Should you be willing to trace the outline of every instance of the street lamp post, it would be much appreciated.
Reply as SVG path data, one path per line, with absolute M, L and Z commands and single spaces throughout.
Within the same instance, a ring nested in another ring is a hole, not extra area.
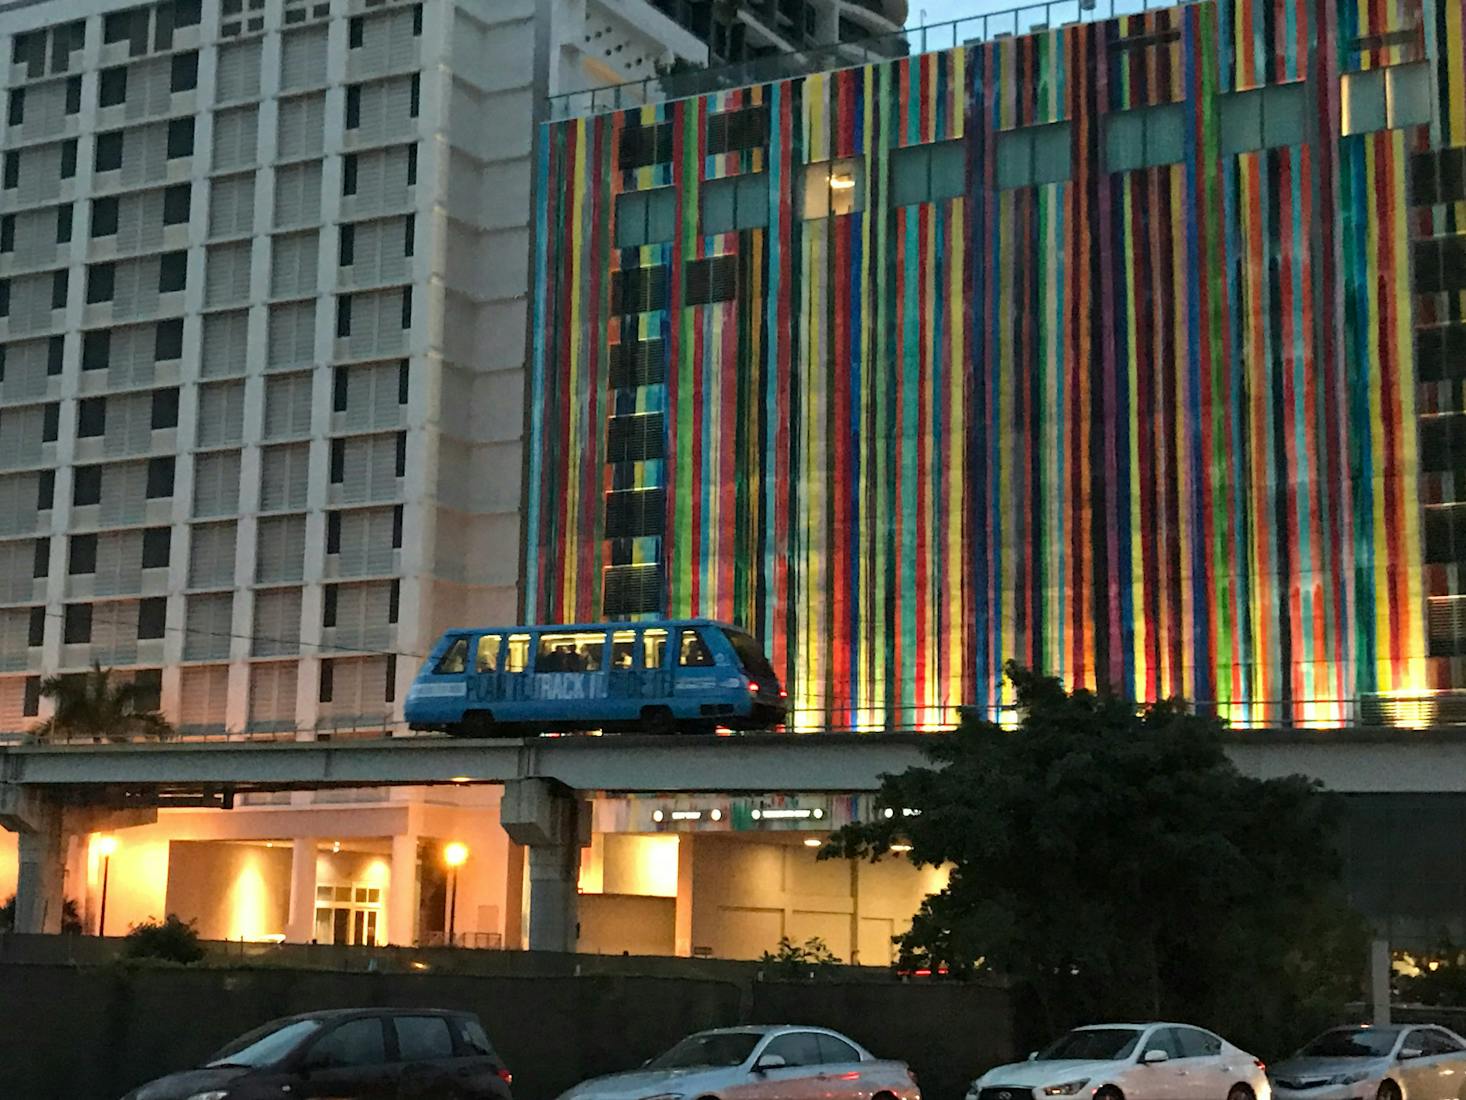
M 444 860 L 449 869 L 449 906 L 447 936 L 448 945 L 453 946 L 455 938 L 456 908 L 456 900 L 458 880 L 458 869 L 466 862 L 469 852 L 467 846 L 460 842 L 453 842 L 446 845 L 443 852 Z
M 112 836 L 102 836 L 97 843 L 98 850 L 102 857 L 103 863 L 103 872 L 98 929 L 98 938 L 105 937 L 105 930 L 108 890 L 110 871 L 110 860 L 117 847 L 117 839 Z

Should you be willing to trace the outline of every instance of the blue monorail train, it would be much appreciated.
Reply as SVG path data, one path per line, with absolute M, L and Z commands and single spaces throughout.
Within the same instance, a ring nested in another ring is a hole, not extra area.
M 518 731 L 561 731 L 579 729 L 711 732 L 720 726 L 735 729 L 765 729 L 782 723 L 787 709 L 785 693 L 759 643 L 738 628 L 710 620 L 691 619 L 589 624 L 469 628 L 449 630 L 434 646 L 407 695 L 404 714 L 410 728 L 481 737 Z

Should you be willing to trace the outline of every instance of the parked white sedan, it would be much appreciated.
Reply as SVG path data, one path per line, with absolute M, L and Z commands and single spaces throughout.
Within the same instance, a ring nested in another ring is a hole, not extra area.
M 786 1026 L 751 1026 L 701 1032 L 688 1037 L 638 1070 L 597 1078 L 578 1085 L 562 1095 L 561 1100 L 920 1100 L 921 1093 L 905 1063 L 877 1059 L 849 1038 L 821 1028 Z
M 1074 1029 L 1025 1062 L 995 1068 L 971 1084 L 967 1100 L 1040 1100 L 1080 1096 L 1097 1100 L 1270 1100 L 1270 1089 L 1262 1062 L 1208 1031 L 1182 1023 L 1100 1025 Z
M 1379 1027 L 1360 1025 L 1333 1029 L 1317 1037 L 1292 1057 L 1272 1067 L 1269 1073 L 1277 1100 L 1458 1100 L 1466 1086 L 1466 1039 L 1448 1029 L 1432 1025 Z

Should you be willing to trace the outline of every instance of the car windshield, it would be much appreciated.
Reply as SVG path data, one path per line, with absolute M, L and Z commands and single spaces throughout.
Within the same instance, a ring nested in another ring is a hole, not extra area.
M 1061 1037 L 1039 1054 L 1037 1060 L 1119 1060 L 1129 1057 L 1134 1051 L 1141 1033 L 1135 1029 L 1123 1028 L 1076 1029 Z
M 230 1066 L 251 1067 L 263 1067 L 272 1065 L 286 1056 L 304 1039 L 322 1027 L 320 1020 L 308 1019 L 273 1025 L 249 1033 L 222 1049 L 206 1065 L 210 1067 Z
M 1345 1058 L 1349 1057 L 1374 1058 L 1386 1057 L 1392 1051 L 1400 1033 L 1398 1028 L 1356 1028 L 1329 1031 L 1313 1040 L 1298 1053 L 1303 1057 L 1326 1058 Z
M 761 1036 L 756 1032 L 714 1032 L 694 1035 L 683 1040 L 670 1050 L 648 1063 L 648 1068 L 661 1069 L 672 1069 L 711 1066 L 729 1067 L 742 1065 L 752 1053 Z

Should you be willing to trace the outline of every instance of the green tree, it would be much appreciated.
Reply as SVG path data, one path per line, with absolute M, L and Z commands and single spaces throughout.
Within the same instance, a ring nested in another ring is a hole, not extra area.
M 134 959 L 152 959 L 188 965 L 202 960 L 206 953 L 193 922 L 185 922 L 174 914 L 170 914 L 162 921 L 149 919 L 132 927 L 125 937 L 125 956 Z
M 40 684 L 40 694 L 54 701 L 53 716 L 35 726 L 33 732 L 40 738 L 50 740 L 83 740 L 125 742 L 137 737 L 160 738 L 173 733 L 173 727 L 158 711 L 148 706 L 150 689 L 134 681 L 114 681 L 110 671 L 95 663 L 87 673 L 46 677 Z
M 1050 1034 L 1080 1021 L 1181 1017 L 1212 1026 L 1268 1055 L 1283 1052 L 1357 995 L 1368 938 L 1362 922 L 1339 902 L 1332 804 L 1315 783 L 1299 776 L 1263 781 L 1240 775 L 1224 752 L 1219 724 L 1171 703 L 1141 709 L 1114 696 L 1064 691 L 1058 681 L 1009 665 L 1021 720 L 1015 732 L 969 717 L 954 736 L 935 743 L 928 752 L 934 764 L 885 778 L 879 802 L 892 812 L 837 832 L 821 856 L 880 859 L 898 842 L 910 843 L 912 862 L 950 868 L 947 886 L 924 900 L 909 932 L 898 938 L 901 965 L 968 974 L 983 968 L 1008 977 L 1036 1004 L 1036 1027 Z

